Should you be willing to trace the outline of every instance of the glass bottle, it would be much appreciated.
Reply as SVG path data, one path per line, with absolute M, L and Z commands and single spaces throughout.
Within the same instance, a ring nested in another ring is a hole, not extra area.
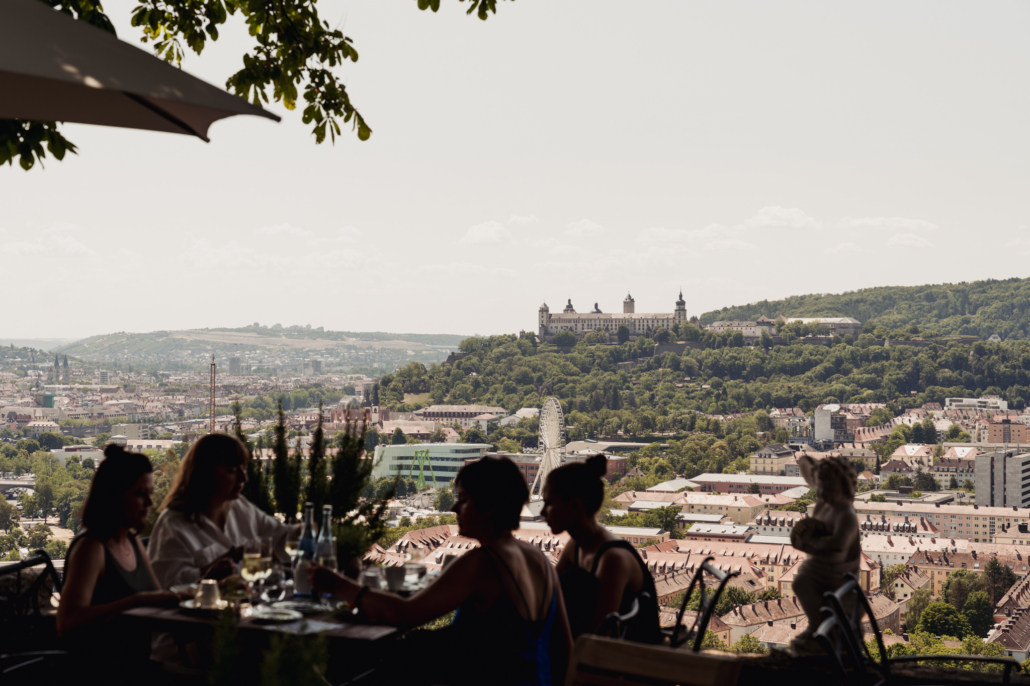
M 332 516 L 332 505 L 326 504 L 323 508 L 322 524 L 319 533 L 316 545 L 316 559 L 319 564 L 335 571 L 337 570 L 337 563 L 335 539 L 333 535 L 331 522 Z
M 304 506 L 304 523 L 299 543 L 297 560 L 294 572 L 294 594 L 300 596 L 310 596 L 311 588 L 307 573 L 308 568 L 315 557 L 316 540 L 315 539 L 313 518 L 314 514 L 314 503 L 306 502 Z

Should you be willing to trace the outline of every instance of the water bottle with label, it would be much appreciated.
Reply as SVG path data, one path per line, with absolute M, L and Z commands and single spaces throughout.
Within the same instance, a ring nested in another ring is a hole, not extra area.
M 316 541 L 315 539 L 313 518 L 314 514 L 314 504 L 307 501 L 304 506 L 304 523 L 298 548 L 297 563 L 294 572 L 294 594 L 298 596 L 311 596 L 311 586 L 307 572 L 309 567 L 315 556 Z

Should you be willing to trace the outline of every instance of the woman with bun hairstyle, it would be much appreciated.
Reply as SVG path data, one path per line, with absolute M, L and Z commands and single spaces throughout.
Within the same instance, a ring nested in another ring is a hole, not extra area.
M 213 433 L 203 436 L 192 445 L 184 457 L 167 496 L 160 507 L 160 515 L 153 529 L 148 548 L 158 580 L 169 586 L 192 583 L 201 578 L 223 578 L 234 573 L 233 562 L 242 559 L 242 546 L 254 539 L 271 538 L 278 556 L 286 560 L 285 541 L 290 526 L 265 513 L 241 495 L 247 480 L 247 464 L 251 456 L 246 446 L 232 434 Z
M 659 643 L 662 639 L 654 581 L 639 554 L 631 545 L 613 534 L 596 520 L 604 497 L 604 476 L 607 470 L 607 458 L 599 453 L 581 462 L 567 464 L 550 472 L 543 489 L 544 516 L 554 534 L 568 532 L 572 538 L 563 550 L 557 565 L 571 631 L 574 638 L 583 633 L 595 633 L 605 618 L 612 612 L 629 613 L 635 599 L 639 604 L 637 615 L 625 624 L 627 640 L 646 643 Z
M 76 636 L 76 643 L 87 637 L 81 630 L 134 607 L 167 603 L 178 599 L 176 595 L 162 590 L 136 534 L 146 526 L 154 487 L 151 462 L 145 455 L 126 451 L 120 446 L 111 444 L 104 448 L 105 458 L 96 470 L 81 516 L 83 531 L 72 542 L 66 559 L 64 581 L 56 622 L 59 634 Z M 140 645 L 139 656 L 145 659 L 149 648 L 149 634 Z

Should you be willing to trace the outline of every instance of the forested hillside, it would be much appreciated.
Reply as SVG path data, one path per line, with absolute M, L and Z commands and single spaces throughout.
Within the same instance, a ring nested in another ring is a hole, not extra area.
M 718 320 L 753 320 L 762 315 L 773 318 L 781 314 L 790 317 L 847 316 L 887 331 L 909 328 L 913 323 L 923 333 L 977 335 L 985 339 L 995 333 L 1005 339 L 1025 339 L 1030 337 L 1030 279 L 1007 279 L 907 287 L 881 287 L 864 289 L 840 294 L 813 294 L 772 301 L 763 301 L 706 313 L 699 318 L 706 325 Z
M 535 347 L 530 339 L 507 336 L 467 339 L 460 348 L 469 355 L 450 366 L 413 363 L 381 379 L 378 398 L 395 409 L 410 410 L 429 403 L 474 403 L 503 406 L 511 412 L 522 407 L 539 407 L 546 396 L 558 396 L 565 412 L 570 439 L 612 436 L 621 431 L 626 439 L 655 440 L 657 434 L 682 436 L 693 448 L 676 447 L 690 454 L 673 465 L 678 471 L 721 470 L 733 461 L 742 459 L 762 443 L 777 439 L 763 409 L 798 406 L 809 412 L 822 402 L 887 402 L 892 414 L 949 397 L 991 393 L 1005 397 L 1016 410 L 1030 402 L 1030 342 L 958 344 L 934 344 L 925 348 L 869 345 L 869 335 L 852 345 L 839 339 L 831 348 L 798 342 L 769 348 L 755 347 L 687 348 L 681 356 L 669 352 L 657 358 L 645 357 L 654 345 L 647 339 L 616 345 L 590 343 L 589 336 L 565 354 L 548 345 Z M 491 434 L 491 442 L 507 439 L 516 444 L 536 445 L 532 425 Z M 428 399 L 419 405 L 404 405 L 404 393 L 428 393 Z M 722 422 L 707 416 L 737 413 L 755 413 L 749 417 Z M 635 360 L 635 369 L 619 370 L 618 363 Z M 723 346 L 726 340 L 716 337 L 712 344 Z M 756 431 L 767 431 L 763 439 L 756 439 Z

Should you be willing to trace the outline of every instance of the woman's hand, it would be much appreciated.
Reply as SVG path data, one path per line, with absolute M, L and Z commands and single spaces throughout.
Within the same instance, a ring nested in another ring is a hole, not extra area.
M 228 577 L 235 573 L 235 567 L 231 549 L 230 552 L 218 558 L 201 572 L 201 578 L 207 578 L 219 580 Z
M 314 590 L 333 593 L 338 593 L 340 587 L 344 581 L 344 577 L 338 573 L 328 568 L 316 563 L 311 563 L 307 570 L 308 577 Z

